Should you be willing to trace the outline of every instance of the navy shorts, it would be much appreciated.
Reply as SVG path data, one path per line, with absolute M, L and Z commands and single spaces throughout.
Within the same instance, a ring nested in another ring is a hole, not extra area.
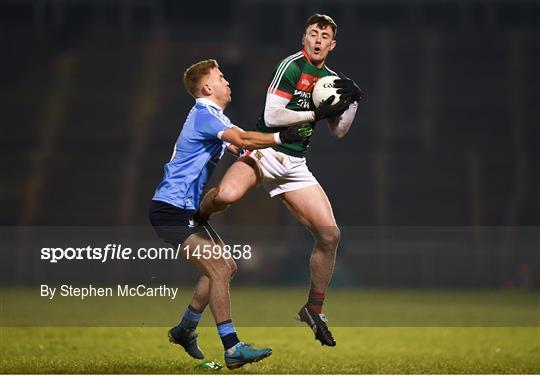
M 192 219 L 195 211 L 182 209 L 161 201 L 155 201 L 153 200 L 149 209 L 149 218 L 152 225 L 158 236 L 166 242 L 176 247 L 181 244 L 191 235 L 200 231 L 204 231 L 203 226 L 195 225 Z

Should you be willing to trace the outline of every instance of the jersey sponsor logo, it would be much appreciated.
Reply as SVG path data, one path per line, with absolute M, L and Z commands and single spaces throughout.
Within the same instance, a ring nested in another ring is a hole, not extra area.
M 296 85 L 295 89 L 311 93 L 313 90 L 313 88 L 319 77 L 304 73 L 302 73 Z
M 295 90 L 294 92 L 294 96 L 297 97 L 310 99 L 312 95 L 312 93 L 303 91 L 301 90 Z
M 307 92 L 300 90 L 296 89 L 294 93 L 295 101 L 296 105 L 297 105 L 305 109 L 309 110 L 311 105 L 311 96 L 312 96 L 311 92 Z

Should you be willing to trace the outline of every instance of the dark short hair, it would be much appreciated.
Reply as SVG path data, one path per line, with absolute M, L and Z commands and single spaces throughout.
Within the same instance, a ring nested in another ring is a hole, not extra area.
M 195 98 L 199 95 L 199 85 L 202 78 L 210 73 L 211 69 L 215 68 L 219 68 L 217 61 L 213 59 L 208 59 L 196 63 L 187 68 L 183 76 L 183 82 L 186 89 L 189 94 Z
M 315 13 L 306 20 L 304 33 L 306 32 L 307 28 L 311 25 L 316 24 L 319 28 L 323 29 L 327 27 L 329 25 L 333 32 L 333 39 L 335 39 L 337 34 L 337 25 L 333 19 L 329 16 L 324 14 L 316 13 Z

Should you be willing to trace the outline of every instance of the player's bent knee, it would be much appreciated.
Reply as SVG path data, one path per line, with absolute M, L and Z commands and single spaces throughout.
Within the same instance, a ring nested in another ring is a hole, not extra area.
M 231 273 L 231 277 L 232 279 L 237 272 L 238 268 L 238 267 L 235 261 L 231 259 L 228 263 Z
M 229 281 L 231 277 L 232 273 L 230 266 L 225 262 L 224 261 L 215 264 L 208 268 L 208 276 L 211 280 L 216 281 Z
M 217 195 L 216 196 L 216 200 L 222 205 L 226 205 L 226 206 L 230 205 L 239 200 L 242 196 L 241 192 L 236 188 L 229 185 L 225 185 L 223 186 L 219 186 Z
M 339 243 L 341 234 L 340 229 L 336 226 L 326 226 L 317 228 L 316 235 L 315 234 L 316 240 L 319 244 L 324 250 L 335 251 Z

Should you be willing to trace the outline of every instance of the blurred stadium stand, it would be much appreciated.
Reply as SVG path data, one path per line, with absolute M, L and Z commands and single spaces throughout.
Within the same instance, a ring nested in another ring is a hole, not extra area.
M 309 154 L 309 165 L 329 195 L 339 224 L 352 226 L 539 226 L 540 72 L 540 3 L 536 1 L 395 0 L 381 1 L 260 1 L 237 0 L 199 3 L 170 0 L 35 0 L 0 0 L 0 22 L 3 56 L 0 65 L 2 107 L 0 225 L 145 225 L 148 204 L 192 101 L 181 85 L 182 70 L 197 60 L 213 57 L 219 61 L 233 91 L 233 102 L 226 111 L 234 123 L 251 130 L 261 112 L 270 74 L 278 60 L 299 49 L 304 20 L 315 11 L 328 12 L 338 23 L 338 44 L 327 65 L 352 77 L 367 92 L 350 134 L 342 140 L 332 139 L 320 125 Z M 214 220 L 216 225 L 288 225 L 296 222 L 276 198 L 270 201 L 261 187 Z M 209 184 L 214 185 L 233 159 L 227 156 Z
M 231 83 L 234 100 L 228 111 L 233 121 L 249 130 L 262 109 L 265 89 L 272 68 L 280 58 L 298 49 L 304 18 L 315 11 L 329 12 L 339 23 L 338 47 L 329 59 L 329 66 L 352 76 L 367 92 L 351 134 L 342 141 L 333 140 L 321 128 L 310 152 L 310 165 L 331 197 L 340 222 L 353 225 L 538 225 L 539 221 L 538 155 L 540 86 L 540 3 L 532 1 L 343 1 L 321 2 L 293 1 L 222 1 L 206 5 L 202 13 L 197 2 L 159 1 L 0 1 L 4 58 L 1 63 L 3 120 L 2 159 L 4 181 L 0 196 L 3 224 L 146 224 L 146 207 L 191 101 L 181 86 L 181 73 L 191 62 L 208 57 L 218 58 Z M 292 222 L 288 214 L 259 190 L 218 219 L 227 222 L 254 220 L 248 213 L 256 202 L 263 209 L 256 220 L 263 224 Z M 226 162 L 215 176 L 223 172 Z

